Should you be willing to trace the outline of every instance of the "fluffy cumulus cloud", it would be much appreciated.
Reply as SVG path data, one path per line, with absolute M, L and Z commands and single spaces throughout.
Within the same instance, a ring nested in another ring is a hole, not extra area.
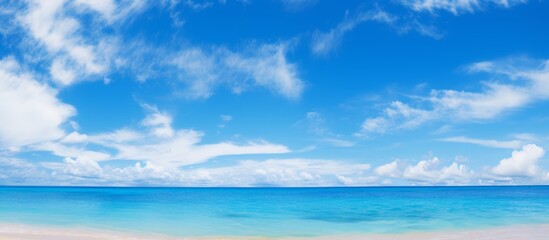
M 9 148 L 16 149 L 22 146 L 43 141 L 54 140 L 63 137 L 65 133 L 61 126 L 64 123 L 76 112 L 74 108 L 58 99 L 56 90 L 36 80 L 35 76 L 25 71 L 14 58 L 9 57 L 0 60 L 0 148 Z
M 545 153 L 544 149 L 534 144 L 528 144 L 523 146 L 520 150 L 516 150 L 511 153 L 511 157 L 502 159 L 494 166 L 485 166 L 482 171 L 474 171 L 465 165 L 457 161 L 445 166 L 440 159 L 436 157 L 412 163 L 397 160 L 389 163 L 380 165 L 374 169 L 375 174 L 381 178 L 377 181 L 382 183 L 386 180 L 399 182 L 403 184 L 422 185 L 457 185 L 514 184 L 535 183 L 540 184 L 547 183 L 549 172 L 541 167 L 540 163 Z
M 375 173 L 379 176 L 405 180 L 412 184 L 419 184 L 423 185 L 436 184 L 459 185 L 470 184 L 474 178 L 474 173 L 466 166 L 454 162 L 447 166 L 441 166 L 441 161 L 436 157 L 431 158 L 433 159 L 422 160 L 412 165 L 397 161 L 382 165 L 375 169 Z
M 401 101 L 395 101 L 389 104 L 383 111 L 381 115 L 368 118 L 364 121 L 358 135 L 366 135 L 374 133 L 384 133 L 390 130 L 397 130 L 415 128 L 426 123 L 443 119 L 454 121 L 472 121 L 493 119 L 512 110 L 520 108 L 532 103 L 549 99 L 549 61 L 545 60 L 519 59 L 510 59 L 501 61 L 476 63 L 469 66 L 467 71 L 476 73 L 481 72 L 487 73 L 499 81 L 483 82 L 481 90 L 474 92 L 451 90 L 432 90 L 428 96 L 416 96 L 411 103 L 405 103 Z
M 453 184 L 462 184 L 470 182 L 470 177 L 472 173 L 465 165 L 461 165 L 454 162 L 451 165 L 438 168 L 440 161 L 437 157 L 431 158 L 433 159 L 420 161 L 415 165 L 406 167 L 401 175 L 406 179 L 412 181 L 423 183 L 439 183 L 441 182 Z
M 493 5 L 506 8 L 516 4 L 523 3 L 527 2 L 527 0 L 400 0 L 405 5 L 416 11 L 427 11 L 433 13 L 437 11 L 442 10 L 450 12 L 456 15 L 466 12 L 470 12 L 470 13 L 483 8 L 490 5 Z
M 101 176 L 102 170 L 97 162 L 87 158 L 79 158 L 75 159 L 69 158 L 65 158 L 64 164 L 62 169 L 64 173 L 80 177 L 97 177 Z
M 543 157 L 545 153 L 544 149 L 538 146 L 533 144 L 529 144 L 522 147 L 522 149 L 520 150 L 513 151 L 511 158 L 502 159 L 497 166 L 492 169 L 493 173 L 500 176 L 515 177 L 534 177 L 543 174 L 540 169 L 538 165 L 539 160 Z

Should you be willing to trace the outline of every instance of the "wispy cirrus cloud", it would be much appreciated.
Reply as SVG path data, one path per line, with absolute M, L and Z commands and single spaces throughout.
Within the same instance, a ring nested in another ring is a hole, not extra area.
M 288 60 L 287 54 L 292 49 L 292 41 L 282 41 L 275 43 L 252 43 L 241 51 L 233 51 L 223 46 L 204 46 L 198 47 L 191 44 L 172 46 L 159 46 L 153 43 L 136 39 L 125 39 L 117 26 L 139 13 L 149 5 L 143 1 L 112 1 L 57 0 L 46 3 L 37 0 L 21 4 L 13 4 L 3 8 L 15 19 L 14 24 L 23 31 L 11 31 L 7 32 L 22 38 L 22 47 L 30 49 L 27 54 L 46 67 L 50 79 L 59 87 L 69 86 L 82 81 L 91 80 L 102 80 L 110 83 L 109 75 L 114 70 L 128 73 L 142 82 L 150 78 L 175 78 L 186 85 L 182 95 L 191 99 L 209 98 L 219 86 L 227 86 L 235 93 L 241 93 L 252 88 L 265 88 L 286 98 L 294 100 L 299 99 L 304 89 L 304 81 L 300 78 L 297 65 Z M 183 1 L 185 5 L 196 6 L 193 1 Z
M 301 120 L 294 124 L 296 126 L 306 128 L 307 132 L 315 136 L 315 142 L 321 143 L 328 144 L 335 147 L 353 147 L 356 143 L 347 139 L 343 136 L 341 134 L 337 134 L 330 130 L 322 114 L 318 112 L 311 111 L 305 114 L 305 118 Z
M 549 99 L 549 61 L 519 58 L 505 60 L 474 63 L 467 67 L 468 71 L 472 73 L 485 72 L 497 80 L 482 82 L 482 90 L 475 92 L 452 90 L 439 90 L 433 89 L 428 96 L 416 96 L 410 104 L 395 100 L 385 108 L 380 116 L 367 118 L 363 123 L 357 135 L 365 135 L 373 133 L 384 133 L 390 131 L 415 128 L 430 122 L 446 119 L 453 121 L 474 121 L 494 119 L 512 110 L 518 109 L 532 103 Z
M 299 11 L 304 9 L 315 5 L 316 3 L 317 5 L 318 0 L 281 0 L 281 1 L 286 9 L 286 10 L 293 11 Z
M 395 22 L 397 17 L 396 17 L 391 14 L 380 9 L 365 11 L 361 11 L 355 15 L 351 15 L 347 12 L 344 20 L 335 27 L 326 32 L 322 32 L 318 31 L 314 33 L 312 40 L 312 44 L 311 49 L 314 54 L 319 55 L 325 55 L 332 51 L 336 49 L 342 40 L 345 34 L 351 31 L 360 24 L 366 22 L 372 21 L 373 22 L 378 22 L 387 24 L 391 24 Z
M 359 25 L 368 22 L 374 22 L 386 24 L 400 33 L 414 32 L 437 40 L 442 39 L 446 34 L 435 25 L 427 24 L 419 20 L 422 18 L 413 12 L 427 12 L 434 13 L 440 11 L 447 11 L 457 15 L 467 12 L 471 13 L 477 10 L 480 10 L 492 5 L 500 7 L 507 8 L 527 2 L 527 0 L 460 0 L 456 1 L 450 0 L 400 0 L 398 3 L 405 6 L 413 11 L 411 15 L 393 14 L 383 10 L 377 5 L 371 10 L 365 11 L 361 8 L 358 9 L 358 14 L 353 15 L 346 12 L 344 20 L 333 28 L 327 31 L 316 31 L 312 37 L 311 51 L 316 55 L 326 55 L 338 48 L 345 35 L 353 30 Z
M 514 140 L 504 141 L 488 139 L 481 139 L 471 138 L 460 136 L 456 137 L 442 138 L 441 141 L 451 142 L 472 144 L 489 147 L 498 148 L 516 149 L 521 147 L 523 144 L 523 142 L 519 140 Z
M 155 106 L 143 105 L 149 114 L 141 122 L 143 129 L 120 129 L 112 132 L 90 135 L 74 132 L 67 135 L 59 141 L 53 141 L 34 144 L 28 148 L 38 151 L 47 151 L 59 157 L 71 159 L 71 164 L 75 161 L 82 161 L 86 162 L 93 161 L 97 162 L 111 160 L 125 160 L 150 162 L 158 166 L 173 168 L 201 163 L 220 156 L 260 154 L 277 154 L 291 152 L 285 145 L 270 143 L 264 140 L 249 141 L 241 144 L 225 141 L 217 143 L 201 144 L 203 132 L 190 129 L 174 129 L 171 125 L 171 116 L 167 113 L 161 112 Z
M 286 55 L 291 43 L 287 42 L 275 44 L 264 44 L 257 47 L 258 50 L 240 53 L 229 52 L 223 63 L 230 69 L 234 71 L 240 78 L 252 80 L 254 84 L 267 88 L 289 99 L 299 99 L 304 88 L 304 83 L 299 77 L 296 65 L 288 61 Z
M 94 28 L 85 35 L 81 29 L 89 27 L 88 24 L 94 24 L 106 27 L 116 21 L 123 19 L 128 15 L 141 9 L 145 4 L 141 1 L 123 1 L 119 2 L 109 1 L 86 1 L 82 0 L 74 1 L 57 0 L 48 2 L 38 1 L 31 1 L 14 13 L 17 23 L 28 33 L 27 45 L 36 49 L 42 57 L 47 56 L 45 60 L 50 64 L 49 70 L 53 81 L 63 87 L 85 79 L 89 76 L 95 76 L 95 79 L 103 79 L 99 77 L 108 74 L 117 57 L 118 43 L 115 36 L 105 34 L 100 28 Z M 84 23 L 74 15 L 93 17 L 94 21 L 90 23 Z
M 147 105 L 149 104 L 144 104 L 143 106 L 146 110 L 150 112 L 145 119 L 142 120 L 141 124 L 146 127 L 150 129 L 150 134 L 156 137 L 163 138 L 168 138 L 173 137 L 175 131 L 172 127 L 172 116 L 167 113 L 160 112 L 155 106 Z
M 415 11 L 421 12 L 425 11 L 433 13 L 442 10 L 450 12 L 455 15 L 457 15 L 468 12 L 471 13 L 477 10 L 480 10 L 487 7 L 491 5 L 507 8 L 517 4 L 524 3 L 528 0 L 400 0 L 401 3 Z
M 235 52 L 222 47 L 218 47 L 208 51 L 200 48 L 186 48 L 174 54 L 173 60 L 166 66 L 175 66 L 175 76 L 186 85 L 183 95 L 188 98 L 195 99 L 208 98 L 214 93 L 215 89 L 221 86 L 227 86 L 234 94 L 239 94 L 253 87 L 261 87 L 269 90 L 288 99 L 295 100 L 299 99 L 305 87 L 303 80 L 299 76 L 297 66 L 289 61 L 286 56 L 291 44 L 290 41 L 272 44 L 250 45 L 245 51 Z
M 327 31 L 321 31 L 317 30 L 312 37 L 311 50 L 314 54 L 319 56 L 326 55 L 338 48 L 345 35 L 350 32 L 363 23 L 372 22 L 384 24 L 392 28 L 399 33 L 404 33 L 415 32 L 421 35 L 429 37 L 438 40 L 444 38 L 444 33 L 437 28 L 436 26 L 420 22 L 417 18 L 413 17 L 397 15 L 386 11 L 379 7 L 375 7 L 370 10 L 364 10 L 360 7 L 357 14 L 352 15 L 348 12 L 346 12 L 344 20 L 333 28 Z

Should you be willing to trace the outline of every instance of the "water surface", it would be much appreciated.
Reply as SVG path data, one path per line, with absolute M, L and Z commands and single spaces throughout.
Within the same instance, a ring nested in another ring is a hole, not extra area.
M 384 233 L 481 228 L 485 227 L 535 223 L 549 223 L 549 186 L 521 186 L 517 187 L 383 187 L 361 188 L 107 188 L 85 187 L 0 187 L 0 222 L 16 223 L 63 227 L 84 227 L 133 232 L 146 232 L 185 236 L 227 235 L 240 236 L 312 236 L 338 234 Z

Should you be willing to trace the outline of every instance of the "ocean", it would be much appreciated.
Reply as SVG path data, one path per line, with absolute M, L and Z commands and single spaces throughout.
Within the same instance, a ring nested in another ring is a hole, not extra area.
M 157 233 L 178 236 L 312 236 L 344 234 L 383 233 L 399 233 L 446 230 L 457 230 L 536 223 L 549 223 L 549 186 L 507 186 L 503 187 L 375 187 L 353 188 L 122 188 L 84 187 L 0 187 L 0 222 L 41 226 L 70 227 L 80 227 L 136 233 Z

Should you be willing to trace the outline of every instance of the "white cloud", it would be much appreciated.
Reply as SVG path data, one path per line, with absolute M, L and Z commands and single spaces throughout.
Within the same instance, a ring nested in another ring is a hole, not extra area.
M 84 134 L 81 134 L 75 131 L 74 131 L 69 134 L 63 137 L 60 141 L 63 143 L 80 143 L 86 141 L 88 138 L 88 136 Z
M 224 128 L 226 126 L 225 123 L 232 121 L 232 116 L 230 115 L 220 115 L 220 120 L 223 122 L 220 124 L 218 124 L 219 129 L 220 128 Z
M 336 147 L 353 147 L 357 143 L 349 141 L 337 138 L 323 138 L 319 140 L 322 142 L 325 142 L 330 144 Z
M 238 94 L 244 91 L 250 86 L 258 86 L 266 88 L 289 99 L 299 99 L 304 88 L 304 82 L 299 78 L 296 65 L 288 62 L 286 55 L 289 47 L 289 43 L 281 43 L 277 44 L 265 44 L 257 46 L 248 46 L 249 51 L 237 52 L 233 52 L 223 48 L 216 48 L 209 53 L 199 48 L 191 48 L 185 49 L 177 53 L 170 64 L 176 67 L 180 70 L 177 74 L 179 79 L 188 84 L 188 88 L 184 93 L 185 96 L 191 98 L 207 98 L 212 95 L 216 87 L 223 85 L 227 85 L 231 88 L 232 92 Z
M 90 159 L 84 158 L 80 158 L 74 159 L 66 157 L 63 167 L 63 171 L 68 174 L 75 175 L 81 177 L 99 177 L 103 171 L 97 162 Z
M 313 6 L 319 1 L 317 0 L 281 0 L 284 6 L 287 10 L 293 11 L 297 11 L 302 10 L 309 7 Z
M 498 81 L 484 82 L 482 91 L 472 92 L 449 90 L 432 90 L 429 96 L 423 97 L 414 97 L 420 100 L 415 103 L 420 107 L 416 107 L 406 103 L 395 101 L 385 108 L 381 116 L 372 117 L 365 120 L 358 134 L 363 135 L 374 133 L 383 133 L 391 129 L 397 130 L 414 128 L 429 122 L 444 119 L 452 121 L 468 121 L 494 119 L 512 110 L 523 107 L 536 101 L 549 100 L 549 61 L 545 60 L 513 59 L 505 61 L 474 63 L 467 69 L 471 72 L 486 72 L 498 78 Z
M 434 118 L 437 114 L 431 111 L 411 107 L 408 105 L 399 101 L 395 101 L 390 104 L 390 106 L 384 109 L 383 116 L 380 116 L 368 118 L 362 123 L 360 131 L 355 135 L 362 136 L 366 136 L 372 133 L 385 133 L 391 130 L 409 129 L 414 128 Z
M 111 186 L 140 185 L 207 186 L 324 186 L 351 185 L 369 185 L 377 181 L 377 177 L 364 175 L 370 165 L 341 161 L 314 159 L 279 159 L 257 160 L 244 160 L 228 166 L 190 169 L 177 169 L 160 166 L 150 162 L 142 163 L 138 162 L 132 165 L 123 167 L 101 166 L 97 162 L 84 159 L 67 158 L 61 163 L 55 163 L 41 164 L 45 167 L 14 159 L 0 159 L 0 167 L 10 170 L 0 172 L 0 183 L 7 183 L 14 184 L 9 180 L 24 180 L 19 183 L 42 184 L 94 185 Z M 49 173 L 43 170 L 49 168 Z
M 3 148 L 17 148 L 26 145 L 39 142 L 58 139 L 64 136 L 64 131 L 60 125 L 66 122 L 69 118 L 75 114 L 75 109 L 71 106 L 60 101 L 57 97 L 57 91 L 44 84 L 42 84 L 35 80 L 34 76 L 25 72 L 13 58 L 9 57 L 0 61 L 0 116 L 2 116 L 0 127 L 0 146 Z
M 426 11 L 434 13 L 439 10 L 444 10 L 452 13 L 456 15 L 460 14 L 464 12 L 473 12 L 489 5 L 494 5 L 506 8 L 519 3 L 524 3 L 528 0 L 401 0 L 402 3 L 415 11 Z
M 392 177 L 395 178 L 400 176 L 401 174 L 401 172 L 399 168 L 397 160 L 392 162 L 388 163 L 380 166 L 375 169 L 375 173 L 380 176 Z
M 220 119 L 224 122 L 228 122 L 232 120 L 233 119 L 231 115 L 220 115 Z
M 363 172 L 369 168 L 369 164 L 356 164 L 339 161 L 308 159 L 269 159 L 271 160 L 258 161 L 250 160 L 242 161 L 235 165 L 226 167 L 193 170 L 191 175 L 200 173 L 204 176 L 204 180 L 214 185 L 229 185 L 244 186 L 267 185 L 294 186 L 306 186 L 310 185 L 314 186 L 333 185 L 338 184 L 337 175 L 344 176 L 351 178 L 362 176 Z
M 35 144 L 29 147 L 31 150 L 40 151 L 48 151 L 55 155 L 60 156 L 66 158 L 72 158 L 77 160 L 96 161 L 103 161 L 112 159 L 112 157 L 109 153 L 103 152 L 98 151 L 88 150 L 83 146 L 66 145 L 61 143 L 55 142 L 46 142 L 44 143 Z
M 255 154 L 274 154 L 291 152 L 288 148 L 284 146 L 263 141 L 255 142 L 250 142 L 241 145 L 229 142 L 223 142 L 211 144 L 198 144 L 201 140 L 203 133 L 191 130 L 178 130 L 172 138 L 157 143 L 135 144 L 119 144 L 113 145 L 118 152 L 114 159 L 150 161 L 158 165 L 175 167 L 200 163 L 219 156 Z
M 530 144 L 523 146 L 521 150 L 517 150 L 512 152 L 512 156 L 510 158 L 502 159 L 497 166 L 493 168 L 493 173 L 500 176 L 515 177 L 534 177 L 541 173 L 538 165 L 537 164 L 539 160 L 543 157 L 545 153 L 544 149 L 534 144 Z
M 522 86 L 524 91 L 528 92 L 529 99 L 534 100 L 545 99 L 549 98 L 549 60 L 532 59 L 524 57 L 517 57 L 513 58 L 510 58 L 497 61 L 485 61 L 472 64 L 467 68 L 471 73 L 483 72 L 502 77 L 506 77 L 515 82 L 524 83 L 516 85 Z
M 172 118 L 169 114 L 160 112 L 156 107 L 148 105 L 144 105 L 146 109 L 151 112 L 141 123 L 145 126 L 150 128 L 152 135 L 163 138 L 169 138 L 174 135 L 174 131 L 171 125 L 172 123 Z
M 529 133 L 516 133 L 518 134 L 513 134 L 511 135 L 512 137 L 517 139 L 521 141 L 523 141 L 532 142 L 539 141 L 539 137 L 537 135 Z
M 431 158 L 433 159 L 422 160 L 413 165 L 409 165 L 398 161 L 394 161 L 383 165 L 378 166 L 375 170 L 375 172 L 378 176 L 391 178 L 405 180 L 413 184 L 436 184 L 459 185 L 472 183 L 476 176 L 467 166 L 454 162 L 448 166 L 439 167 L 441 161 L 436 157 Z
M 461 165 L 454 162 L 450 166 L 446 166 L 441 168 L 437 168 L 441 160 L 435 157 L 429 160 L 423 160 L 419 161 L 416 165 L 409 166 L 403 171 L 402 176 L 406 179 L 412 181 L 427 183 L 432 184 L 438 183 L 457 184 L 462 184 L 469 183 L 472 173 L 465 165 Z
M 416 20 L 416 22 L 415 20 L 411 26 L 411 28 L 412 28 L 420 34 L 424 36 L 427 36 L 437 40 L 442 39 L 444 36 L 444 34 L 440 32 L 441 31 L 434 26 L 432 25 L 426 25 L 421 23 Z
M 77 73 L 73 70 L 71 69 L 67 69 L 67 63 L 64 61 L 60 59 L 54 59 L 52 63 L 50 70 L 50 73 L 54 80 L 62 85 L 69 85 L 73 82 L 76 77 Z
M 59 141 L 36 144 L 30 147 L 35 150 L 48 151 L 55 155 L 80 161 L 87 160 L 97 161 L 118 160 L 146 161 L 168 168 L 176 168 L 182 166 L 201 163 L 220 156 L 259 154 L 277 154 L 291 152 L 286 146 L 270 143 L 264 140 L 250 141 L 240 144 L 229 142 L 223 142 L 207 144 L 201 144 L 204 133 L 189 129 L 173 129 L 171 125 L 172 120 L 169 114 L 159 111 L 156 107 L 148 105 L 142 105 L 149 112 L 141 123 L 145 129 L 139 130 L 122 129 L 102 134 L 90 135 L 73 132 L 67 135 Z M 90 144 L 103 150 L 88 150 Z
M 313 134 L 322 136 L 323 135 L 331 135 L 330 130 L 326 127 L 326 123 L 322 115 L 318 112 L 307 112 L 305 115 L 305 119 L 297 123 L 298 125 L 303 124 L 305 124 L 308 131 L 309 132 Z
M 312 111 L 305 114 L 305 118 L 297 122 L 295 126 L 305 127 L 309 133 L 316 135 L 317 139 L 315 140 L 322 143 L 327 143 L 333 146 L 338 147 L 351 147 L 356 144 L 355 142 L 343 139 L 344 137 L 331 131 L 326 125 L 326 122 L 324 118 L 321 113 Z
M 517 86 L 512 85 L 494 84 L 486 84 L 487 89 L 482 92 L 469 92 L 450 90 L 434 90 L 430 96 L 430 100 L 438 111 L 450 111 L 456 117 L 463 119 L 488 119 L 493 118 L 499 115 L 504 111 L 522 106 L 526 104 L 531 100 L 527 90 Z
M 347 32 L 351 31 L 358 25 L 364 22 L 372 21 L 390 24 L 396 20 L 396 17 L 382 10 L 374 10 L 365 12 L 361 12 L 355 16 L 350 17 L 346 13 L 346 18 L 334 28 L 327 32 L 316 32 L 313 37 L 312 42 L 312 52 L 317 55 L 323 55 L 327 54 L 335 49 L 340 43 L 343 37 Z
M 180 69 L 185 76 L 181 76 L 182 79 L 190 84 L 186 94 L 189 98 L 206 98 L 212 96 L 213 88 L 218 84 L 219 78 L 219 73 L 222 68 L 218 66 L 218 63 L 215 55 L 208 55 L 198 48 L 191 48 L 180 51 L 177 55 L 172 63 Z
M 0 156 L 0 184 L 5 185 L 25 185 L 29 183 L 36 184 L 46 184 L 50 183 L 52 178 L 51 174 L 45 169 L 32 163 L 22 159 L 7 157 Z
M 377 117 L 373 118 L 369 118 L 364 121 L 361 126 L 361 131 L 356 135 L 363 135 L 363 133 L 384 133 L 388 128 L 387 124 L 388 125 L 390 124 L 388 120 L 382 117 Z
M 452 137 L 441 139 L 443 141 L 452 142 L 463 143 L 467 143 L 474 144 L 482 146 L 498 148 L 503 148 L 516 149 L 521 147 L 523 143 L 521 143 L 523 142 L 518 140 L 502 141 L 497 140 L 479 139 L 471 138 L 460 136 L 456 136 L 458 137 Z
M 213 6 L 213 3 L 208 1 L 197 1 L 199 2 L 192 0 L 185 0 L 187 1 L 183 1 L 183 2 L 186 6 L 191 8 L 196 11 L 199 10 L 203 10 L 212 6 Z M 177 2 L 179 2 L 179 0 L 174 1 Z
M 490 184 L 536 184 L 545 183 L 549 180 L 547 176 L 549 173 L 538 164 L 544 155 L 545 151 L 540 147 L 533 144 L 522 146 L 522 149 L 513 151 L 511 158 L 502 159 L 496 166 L 490 167 L 485 167 L 480 171 L 474 171 L 465 165 L 458 162 L 463 162 L 460 156 L 456 157 L 456 161 L 447 166 L 440 166 L 442 161 L 435 157 L 430 159 L 418 161 L 416 164 L 409 164 L 399 161 L 395 161 L 375 167 L 375 173 L 381 177 L 387 177 L 398 182 L 402 182 L 406 184 L 437 185 L 441 184 L 452 185 L 460 185 L 467 184 L 474 185 L 479 184 L 483 185 Z M 380 181 L 388 180 L 382 178 Z
M 225 65 L 236 72 L 242 74 L 238 77 L 250 78 L 257 85 L 265 87 L 289 99 L 298 99 L 303 91 L 304 85 L 298 74 L 296 65 L 288 62 L 286 58 L 286 53 L 289 47 L 287 42 L 279 44 L 268 44 L 260 45 L 257 50 L 249 54 L 235 53 L 231 53 L 223 60 Z
M 101 145 L 106 145 L 115 143 L 132 142 L 143 139 L 145 136 L 141 133 L 133 130 L 127 129 L 120 129 L 112 132 L 105 133 L 93 135 L 82 134 L 78 132 L 74 131 L 64 137 L 59 141 L 62 143 L 93 143 Z
M 61 0 L 53 0 L 51 1 L 29 1 L 25 8 L 14 14 L 18 24 L 28 33 L 30 42 L 25 38 L 27 48 L 33 48 L 34 52 L 38 52 L 39 58 L 51 60 L 50 73 L 53 81 L 62 86 L 66 86 L 85 79 L 89 76 L 100 76 L 108 73 L 116 57 L 117 45 L 115 38 L 101 32 L 101 28 L 107 27 L 115 21 L 121 20 L 145 6 L 143 1 L 124 1 L 116 2 L 109 0 L 96 1 L 82 0 L 71 1 Z M 89 23 L 80 21 L 77 16 L 89 16 L 93 21 Z M 82 34 L 82 29 L 89 29 L 86 34 Z M 96 79 L 103 79 L 102 76 Z
M 93 74 L 104 73 L 108 65 L 95 53 L 98 49 L 77 34 L 80 27 L 80 22 L 73 17 L 64 16 L 63 10 L 67 3 L 62 0 L 44 2 L 42 1 L 36 1 L 29 3 L 28 11 L 20 20 L 23 26 L 28 30 L 30 35 L 40 43 L 44 45 L 47 51 L 55 57 L 50 72 L 54 80 L 61 85 L 68 85 L 73 83 L 76 72 L 84 74 Z
M 415 18 L 403 17 L 399 17 L 383 10 L 379 8 L 374 8 L 373 10 L 365 11 L 359 10 L 358 14 L 352 15 L 350 16 L 349 12 L 346 12 L 345 19 L 336 26 L 328 31 L 322 32 L 317 30 L 312 37 L 311 50 L 313 54 L 321 56 L 326 55 L 337 49 L 346 33 L 353 31 L 358 25 L 368 22 L 373 22 L 382 23 L 387 25 L 395 30 L 399 33 L 406 33 L 413 31 L 425 36 L 438 40 L 443 38 L 444 34 L 435 26 L 422 23 Z
M 100 13 L 104 18 L 109 20 L 110 21 L 113 17 L 115 13 L 116 7 L 116 3 L 112 0 L 75 0 L 75 4 L 78 6 L 79 5 L 87 7 L 95 11 Z
M 375 168 L 375 175 L 369 175 L 370 165 L 337 160 L 307 159 L 299 158 L 287 159 L 243 160 L 220 167 L 188 167 L 181 169 L 151 161 L 136 162 L 127 166 L 112 166 L 107 163 L 99 163 L 85 156 L 79 158 L 67 157 L 62 163 L 54 162 L 35 164 L 21 160 L 0 157 L 0 183 L 13 184 L 96 185 L 158 185 L 189 186 L 339 186 L 343 185 L 360 186 L 385 184 L 414 185 L 510 184 L 525 183 L 542 183 L 549 180 L 549 175 L 535 164 L 543 154 L 543 150 L 535 145 L 526 145 L 523 150 L 514 152 L 511 158 L 502 160 L 499 165 L 477 174 L 464 165 L 454 162 L 446 166 L 441 166 L 441 161 L 435 157 L 411 165 L 400 161 L 394 161 Z M 497 168 L 507 169 L 501 174 L 495 173 Z

